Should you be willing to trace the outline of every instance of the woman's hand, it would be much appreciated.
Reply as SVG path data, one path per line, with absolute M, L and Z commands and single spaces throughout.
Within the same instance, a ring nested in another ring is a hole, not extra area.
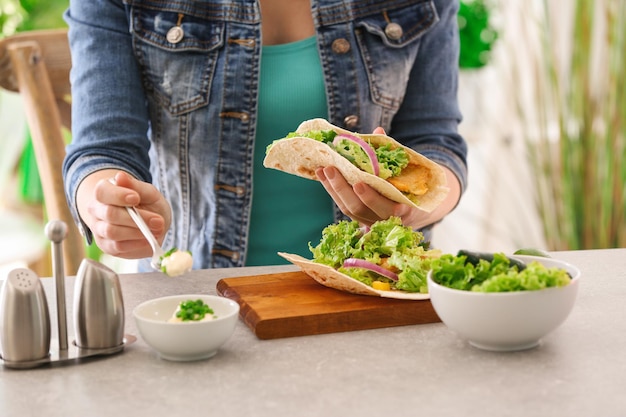
M 460 199 L 460 185 L 455 175 L 448 169 L 444 167 L 450 190 L 445 200 L 432 213 L 427 213 L 412 206 L 395 202 L 383 196 L 364 183 L 357 183 L 352 186 L 348 183 L 337 168 L 331 166 L 317 169 L 316 174 L 321 183 L 343 213 L 352 219 L 368 226 L 377 221 L 394 216 L 400 217 L 405 225 L 417 229 L 438 222 L 454 208 Z M 382 128 L 376 128 L 374 134 L 385 134 Z
M 131 259 L 148 257 L 152 255 L 152 249 L 145 238 L 127 212 L 125 206 L 135 206 L 157 239 L 161 244 L 171 222 L 171 208 L 160 192 L 152 185 L 138 180 L 127 173 L 115 170 L 103 170 L 96 172 L 88 177 L 80 184 L 77 194 L 77 204 L 80 215 L 92 232 L 98 247 L 106 253 L 114 256 Z M 109 180 L 114 179 L 114 184 Z

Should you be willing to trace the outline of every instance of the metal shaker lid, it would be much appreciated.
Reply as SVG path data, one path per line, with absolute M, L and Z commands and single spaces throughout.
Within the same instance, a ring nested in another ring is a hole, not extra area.
M 51 333 L 49 311 L 45 292 L 38 276 L 31 270 L 24 268 L 20 268 L 10 271 L 3 285 L 0 297 L 0 346 L 2 353 L 2 358 L 7 361 L 18 362 L 27 362 L 41 359 L 49 356 Z

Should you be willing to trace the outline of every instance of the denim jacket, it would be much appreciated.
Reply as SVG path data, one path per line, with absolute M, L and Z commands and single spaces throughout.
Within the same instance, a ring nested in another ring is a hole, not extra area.
M 123 169 L 141 180 L 152 182 L 172 205 L 173 219 L 163 247 L 188 248 L 194 255 L 194 268 L 244 266 L 251 204 L 252 170 L 261 46 L 261 18 L 258 0 L 88 0 L 71 0 L 66 16 L 72 55 L 73 138 L 63 167 L 69 205 L 75 207 L 76 188 L 87 175 L 103 168 Z M 390 136 L 437 162 L 450 168 L 466 188 L 466 144 L 456 131 L 461 118 L 457 103 L 458 51 L 457 0 L 311 0 L 311 7 L 326 87 L 329 122 L 353 131 L 368 132 L 381 125 Z M 90 238 L 74 207 L 76 220 Z

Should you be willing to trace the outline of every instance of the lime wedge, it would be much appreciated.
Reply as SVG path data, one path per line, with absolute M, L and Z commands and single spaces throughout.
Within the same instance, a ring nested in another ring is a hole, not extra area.
M 546 251 L 541 249 L 533 248 L 522 248 L 517 250 L 513 253 L 516 255 L 524 255 L 537 256 L 549 258 L 552 256 Z

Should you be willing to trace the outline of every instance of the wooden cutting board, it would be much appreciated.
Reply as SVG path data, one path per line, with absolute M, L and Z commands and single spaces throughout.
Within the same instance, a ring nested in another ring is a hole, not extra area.
M 439 318 L 432 307 L 430 300 L 402 300 L 352 294 L 326 287 L 318 283 L 302 271 L 221 279 L 217 284 L 217 290 L 219 294 L 238 302 L 240 306 L 240 319 L 261 339 L 271 339 L 398 326 L 439 322 Z

